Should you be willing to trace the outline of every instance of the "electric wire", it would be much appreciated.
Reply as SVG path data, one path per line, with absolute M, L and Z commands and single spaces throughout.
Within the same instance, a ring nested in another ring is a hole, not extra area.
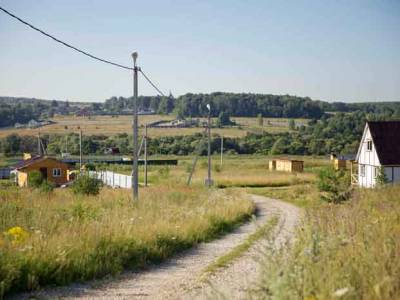
M 76 51 L 89 57 L 96 60 L 125 69 L 132 70 L 133 70 L 133 68 L 122 65 L 105 59 L 100 58 L 85 51 L 79 49 L 65 42 L 64 42 L 50 34 L 42 30 L 27 22 L 15 15 L 0 6 L 0 10 L 2 11 L 13 18 L 35 30 L 44 35 L 61 44 Z
M 161 96 L 165 96 L 165 94 L 161 91 L 160 90 L 146 75 L 142 70 L 140 67 L 139 71 L 141 72 L 143 76 L 149 83 Z
M 95 60 L 108 64 L 121 68 L 129 70 L 134 70 L 134 68 L 119 64 L 106 59 L 101 58 L 87 52 L 69 44 L 42 30 L 38 28 L 26 21 L 17 16 L 0 6 L 0 10 L 2 11 L 11 17 L 15 19 L 34 30 L 50 38 L 56 42 L 61 44 L 84 55 L 89 57 Z M 165 96 L 165 95 L 149 78 L 139 67 L 138 69 L 149 83 L 161 96 Z

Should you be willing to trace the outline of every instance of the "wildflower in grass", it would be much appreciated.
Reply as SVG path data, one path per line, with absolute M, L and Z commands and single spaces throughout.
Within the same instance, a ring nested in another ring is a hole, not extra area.
M 16 226 L 7 230 L 4 234 L 10 238 L 13 245 L 16 245 L 24 241 L 28 236 L 29 235 L 27 231 L 26 231 L 22 228 L 18 226 Z

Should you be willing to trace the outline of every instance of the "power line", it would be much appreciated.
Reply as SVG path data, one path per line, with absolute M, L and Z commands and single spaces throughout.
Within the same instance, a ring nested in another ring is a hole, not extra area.
M 126 66 L 98 57 L 87 52 L 83 50 L 77 48 L 63 41 L 44 31 L 38 28 L 17 16 L 8 11 L 0 6 L 0 10 L 15 19 L 27 26 L 40 33 L 65 46 L 69 48 L 87 56 L 98 61 L 112 65 L 121 68 L 129 70 L 134 70 L 134 68 Z M 143 76 L 160 95 L 165 96 L 160 90 L 144 73 L 140 68 L 139 70 Z
M 147 81 L 152 85 L 152 86 L 160 95 L 164 96 L 166 95 L 162 92 L 160 90 L 145 74 L 140 68 L 139 70 Z
M 42 30 L 27 22 L 15 15 L 11 13 L 5 9 L 1 7 L 0 6 L 0 10 L 1 10 L 8 15 L 22 23 L 28 26 L 34 30 L 46 36 L 63 45 L 74 50 L 91 58 L 99 61 L 119 67 L 124 69 L 133 70 L 133 68 L 129 67 L 104 59 L 100 58 L 85 51 L 79 49 L 65 42 L 64 42 L 57 38 Z

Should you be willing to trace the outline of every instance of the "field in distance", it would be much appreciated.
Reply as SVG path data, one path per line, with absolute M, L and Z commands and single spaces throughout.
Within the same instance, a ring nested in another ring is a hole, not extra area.
M 42 134 L 60 134 L 73 132 L 77 132 L 81 128 L 85 135 L 105 135 L 110 136 L 122 133 L 126 133 L 130 134 L 132 130 L 132 116 L 126 115 L 121 116 L 95 116 L 87 117 L 65 116 L 57 116 L 50 120 L 56 123 L 39 128 Z M 249 132 L 258 132 L 262 131 L 273 133 L 285 132 L 289 130 L 289 119 L 283 118 L 263 118 L 263 126 L 260 127 L 258 118 L 246 117 L 234 117 L 230 119 L 237 125 L 221 128 L 214 128 L 212 133 L 221 134 L 227 137 L 240 137 L 244 136 Z M 190 135 L 196 133 L 200 133 L 204 131 L 202 127 L 193 128 L 148 128 L 148 135 L 154 137 L 167 136 Z M 13 133 L 21 135 L 37 135 L 38 128 L 33 129 L 25 128 L 8 128 L 6 129 L 0 129 L 0 138 L 4 137 Z M 144 115 L 139 117 L 139 125 L 142 126 L 145 124 L 163 120 L 172 120 L 176 117 L 172 115 Z M 307 125 L 307 119 L 295 119 L 296 126 Z M 217 120 L 214 117 L 213 121 Z

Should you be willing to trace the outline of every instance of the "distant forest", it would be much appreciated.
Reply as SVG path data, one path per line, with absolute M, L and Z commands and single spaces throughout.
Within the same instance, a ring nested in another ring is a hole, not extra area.
M 176 114 L 178 118 L 197 117 L 207 116 L 208 112 L 206 105 L 211 104 L 211 116 L 216 117 L 223 113 L 231 116 L 242 116 L 255 117 L 260 115 L 266 117 L 305 118 L 318 120 L 329 113 L 346 112 L 355 112 L 359 111 L 368 114 L 391 117 L 400 117 L 400 102 L 347 103 L 339 102 L 330 103 L 325 101 L 313 100 L 307 97 L 284 95 L 254 94 L 242 93 L 227 93 L 217 92 L 209 94 L 193 94 L 189 93 L 178 97 L 139 96 L 139 109 L 150 111 L 160 114 Z M 0 127 L 13 126 L 17 123 L 27 123 L 30 119 L 48 118 L 58 114 L 64 115 L 80 113 L 86 115 L 119 114 L 130 113 L 133 106 L 133 98 L 113 97 L 102 102 L 91 103 L 36 99 L 26 98 L 0 97 Z

